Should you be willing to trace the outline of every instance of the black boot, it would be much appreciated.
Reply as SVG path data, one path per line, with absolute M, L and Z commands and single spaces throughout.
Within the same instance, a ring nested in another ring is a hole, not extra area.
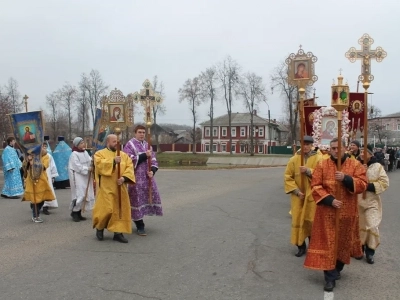
M 331 292 L 332 292 L 335 286 L 335 281 L 327 281 L 325 285 L 324 286 L 324 291 Z
M 300 246 L 298 246 L 298 251 L 295 255 L 296 257 L 300 257 L 304 255 L 306 252 L 306 244 L 304 241 L 303 244 Z
M 80 222 L 80 219 L 79 212 L 76 212 L 72 211 L 71 213 L 71 217 L 72 217 L 74 222 Z
M 81 211 L 82 210 L 78 211 L 78 215 L 81 221 L 83 221 L 87 219 L 87 218 L 82 216 Z
M 43 207 L 43 214 L 48 215 L 50 215 L 50 212 L 48 211 L 48 207 Z
M 140 220 L 138 221 L 134 221 L 135 224 L 137 229 L 137 234 L 140 236 L 147 236 L 147 232 L 146 234 L 144 227 L 145 229 L 145 225 L 143 221 L 144 220 Z
M 96 229 L 96 236 L 99 241 L 102 241 L 104 238 L 104 229 L 100 230 Z
M 121 243 L 128 243 L 128 240 L 124 237 L 122 233 L 115 233 L 113 239 L 115 241 L 117 241 Z

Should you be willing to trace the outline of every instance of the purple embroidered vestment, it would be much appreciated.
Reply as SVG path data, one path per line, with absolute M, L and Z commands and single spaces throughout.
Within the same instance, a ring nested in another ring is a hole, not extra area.
M 152 180 L 152 204 L 149 204 L 149 179 L 147 175 L 148 169 L 148 164 L 147 159 L 139 164 L 139 155 L 146 152 L 148 148 L 148 143 L 145 141 L 142 142 L 134 138 L 125 145 L 123 151 L 133 160 L 134 170 L 137 184 L 131 185 L 128 188 L 131 206 L 131 213 L 133 221 L 141 220 L 145 215 L 150 216 L 154 215 L 161 216 L 163 215 L 160 197 L 154 176 Z M 152 152 L 151 165 L 158 168 L 158 163 L 154 154 Z

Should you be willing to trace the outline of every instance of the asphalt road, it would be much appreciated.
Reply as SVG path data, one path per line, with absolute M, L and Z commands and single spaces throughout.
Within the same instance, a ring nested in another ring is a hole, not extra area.
M 283 299 L 324 299 L 322 272 L 307 270 L 302 267 L 304 258 L 296 258 L 294 254 L 296 250 L 289 242 L 290 225 L 289 198 L 282 190 L 283 168 L 258 169 L 190 171 L 160 170 L 156 176 L 162 197 L 164 210 L 164 217 L 149 217 L 145 220 L 148 237 L 140 237 L 134 234 L 127 236 L 129 244 L 121 244 L 112 240 L 112 233 L 105 232 L 105 241 L 97 241 L 90 220 L 74 224 L 69 216 L 68 208 L 70 199 L 69 190 L 56 190 L 60 206 L 49 216 L 43 216 L 44 224 L 31 223 L 29 205 L 18 200 L 0 199 L 0 299 L 99 299 L 171 300 L 212 299 Z M 384 217 L 381 228 L 382 244 L 377 251 L 374 265 L 369 265 L 364 261 L 352 260 L 351 265 L 345 267 L 334 293 L 334 300 L 375 299 L 400 299 L 400 236 L 398 232 L 400 205 L 399 199 L 400 189 L 399 184 L 400 172 L 390 174 L 391 187 L 383 196 Z M 325 295 L 325 299 L 333 299 L 333 294 Z

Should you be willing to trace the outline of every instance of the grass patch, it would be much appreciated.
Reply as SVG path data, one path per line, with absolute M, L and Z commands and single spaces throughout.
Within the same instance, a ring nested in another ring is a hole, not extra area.
M 265 168 L 269 166 L 249 165 L 217 165 L 205 166 L 207 165 L 201 166 L 193 166 L 195 165 L 187 166 L 177 165 L 173 166 L 169 165 L 171 166 L 166 166 L 162 167 L 162 169 L 166 169 L 185 170 L 218 170 L 233 169 L 237 169 L 258 168 Z

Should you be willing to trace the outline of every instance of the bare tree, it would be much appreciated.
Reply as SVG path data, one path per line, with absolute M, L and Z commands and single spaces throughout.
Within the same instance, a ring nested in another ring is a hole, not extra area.
M 297 108 L 298 90 L 296 86 L 292 86 L 288 84 L 287 80 L 288 74 L 288 67 L 285 62 L 281 62 L 274 70 L 271 76 L 271 88 L 272 92 L 276 89 L 280 92 L 284 100 L 283 104 L 285 113 L 288 115 L 285 121 L 289 124 L 290 134 L 288 135 L 288 139 L 287 143 L 290 144 L 297 139 L 296 135 L 298 130 L 298 119 Z
M 374 105 L 367 105 L 369 106 L 368 109 L 368 119 L 374 119 L 382 116 L 382 113 L 380 108 Z
M 20 94 L 18 90 L 18 81 L 11 77 L 8 81 L 7 85 L 5 86 L 8 98 L 10 103 L 12 107 L 12 111 L 13 113 L 17 113 L 21 111 L 23 106 L 23 102 Z
M 158 80 L 158 76 L 156 74 L 153 79 L 153 88 L 161 97 L 165 99 L 164 86 L 162 80 L 159 84 Z M 160 115 L 164 115 L 166 112 L 166 107 L 164 104 L 160 104 L 153 107 L 153 113 L 154 125 L 157 125 L 157 116 Z M 154 134 L 156 142 L 157 150 L 158 153 L 162 152 L 160 148 L 159 137 L 158 126 L 154 126 L 155 130 L 154 129 Z
M 88 76 L 84 73 L 82 74 L 81 79 L 79 86 L 87 91 L 88 98 L 88 102 L 92 119 L 93 127 L 94 127 L 96 109 L 99 105 L 102 97 L 107 91 L 108 87 L 104 82 L 99 71 L 97 70 L 92 70 Z
M 187 101 L 189 105 L 189 108 L 192 114 L 193 126 L 191 134 L 193 145 L 192 153 L 196 153 L 196 131 L 197 115 L 197 111 L 198 107 L 201 103 L 200 92 L 200 84 L 199 79 L 200 78 L 196 77 L 192 79 L 187 79 L 182 88 L 180 88 L 178 92 L 179 94 L 179 102 Z
M 203 101 L 210 101 L 208 115 L 210 119 L 210 130 L 211 134 L 210 139 L 210 145 L 213 145 L 213 136 L 214 110 L 214 100 L 216 100 L 217 94 L 217 89 L 218 79 L 216 67 L 211 67 L 206 69 L 206 71 L 202 72 L 199 77 L 200 83 L 200 96 Z M 210 147 L 210 153 L 213 154 L 213 147 Z
M 90 127 L 89 126 L 89 118 L 90 120 L 89 111 L 89 106 L 88 93 L 86 89 L 80 86 L 78 94 L 76 98 L 75 107 L 76 105 L 78 115 L 77 116 L 77 122 L 78 126 L 81 126 L 81 128 L 77 128 L 77 131 L 81 130 L 81 137 L 83 138 L 85 135 L 85 129 Z
M 60 92 L 61 98 L 61 102 L 66 111 L 67 116 L 68 120 L 68 141 L 71 141 L 72 137 L 72 110 L 76 100 L 77 96 L 77 89 L 69 83 L 66 83 L 63 87 Z
M 13 108 L 10 101 L 9 102 L 9 97 L 6 92 L 2 92 L 1 86 L 0 88 L 0 131 L 2 139 L 5 140 L 7 137 L 10 132 L 11 134 L 11 129 L 9 119 L 7 115 L 11 113 Z
M 56 141 L 57 135 L 59 113 L 61 112 L 59 108 L 58 109 L 58 104 L 61 100 L 61 95 L 60 91 L 56 91 L 46 96 L 46 104 L 49 108 L 49 111 L 45 114 L 47 122 L 48 123 L 50 124 L 50 131 L 52 132 L 53 140 Z
M 254 116 L 259 102 L 266 99 L 266 93 L 262 78 L 254 73 L 245 73 L 241 79 L 236 91 L 237 95 L 243 99 L 245 107 L 246 107 L 250 114 L 250 155 L 254 157 L 254 133 L 255 129 L 254 124 Z
M 218 77 L 220 81 L 227 109 L 229 128 L 229 132 L 231 132 L 231 117 L 232 111 L 233 97 L 234 91 L 237 86 L 239 82 L 240 74 L 240 67 L 235 60 L 234 61 L 229 55 L 223 62 L 218 65 Z M 230 148 L 230 154 L 232 154 L 232 138 L 231 134 L 229 140 Z

